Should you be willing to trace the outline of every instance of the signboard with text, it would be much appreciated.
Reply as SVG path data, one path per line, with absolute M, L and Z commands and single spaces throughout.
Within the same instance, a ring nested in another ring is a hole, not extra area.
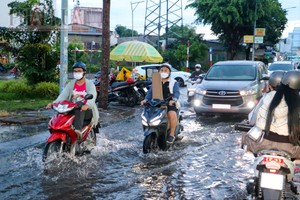
M 255 35 L 258 36 L 265 36 L 265 28 L 256 28 L 255 31 Z
M 244 35 L 244 39 L 243 37 L 244 40 L 244 43 L 253 43 L 253 35 Z

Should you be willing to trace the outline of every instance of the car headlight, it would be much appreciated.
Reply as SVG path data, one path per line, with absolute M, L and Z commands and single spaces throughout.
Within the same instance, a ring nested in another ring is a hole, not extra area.
M 255 102 L 251 101 L 250 100 L 247 104 L 247 107 L 252 108 L 255 106 Z
M 206 90 L 200 89 L 196 89 L 196 93 L 203 95 L 204 95 L 208 92 Z
M 199 99 L 194 99 L 193 103 L 195 107 L 196 107 L 200 106 L 201 102 Z
M 252 88 L 253 89 L 246 90 L 242 90 L 240 91 L 240 95 L 243 96 L 253 95 L 257 93 L 257 91 L 256 90 Z

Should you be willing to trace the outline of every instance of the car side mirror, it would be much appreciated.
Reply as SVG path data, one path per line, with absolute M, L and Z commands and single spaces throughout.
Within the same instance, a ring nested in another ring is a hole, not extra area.
M 269 78 L 269 75 L 265 74 L 263 74 L 261 79 L 259 80 L 269 80 L 270 76 Z

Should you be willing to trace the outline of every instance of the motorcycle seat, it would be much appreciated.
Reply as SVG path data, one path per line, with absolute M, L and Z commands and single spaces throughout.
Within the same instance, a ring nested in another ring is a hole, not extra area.
M 120 82 L 113 82 L 111 86 L 111 88 L 114 88 L 122 86 L 128 85 L 128 83 L 124 81 Z

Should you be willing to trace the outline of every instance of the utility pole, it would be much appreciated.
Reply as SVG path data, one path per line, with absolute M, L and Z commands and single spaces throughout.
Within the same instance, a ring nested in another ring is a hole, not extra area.
M 67 51 L 68 43 L 68 1 L 62 0 L 61 7 L 62 11 L 61 12 L 61 35 L 60 54 L 60 93 L 63 90 L 67 81 L 68 75 L 67 77 L 68 67 L 68 49 Z
M 255 40 L 256 28 L 257 14 L 257 0 L 255 0 L 255 8 L 254 23 L 253 38 L 252 54 L 252 61 L 254 61 L 255 53 Z
M 132 41 L 133 39 L 134 25 L 134 15 L 133 15 L 135 10 L 139 3 L 145 2 L 143 1 L 139 1 L 137 2 L 130 2 L 131 4 L 132 20 Z M 133 9 L 133 4 L 136 4 L 134 8 Z
M 100 68 L 101 74 L 101 82 L 100 93 L 98 101 L 99 102 L 98 107 L 105 109 L 107 109 L 108 105 L 108 70 L 110 63 L 110 0 L 103 0 L 103 15 L 102 20 L 103 18 L 103 22 L 102 28 L 103 26 L 102 35 L 102 59 Z

